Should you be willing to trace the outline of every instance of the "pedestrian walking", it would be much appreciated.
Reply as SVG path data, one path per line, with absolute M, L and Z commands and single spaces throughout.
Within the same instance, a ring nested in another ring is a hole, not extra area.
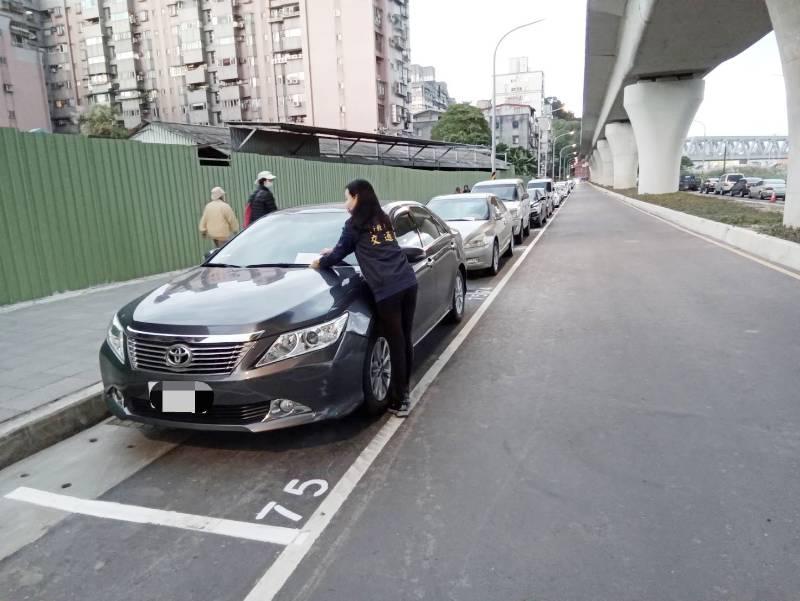
M 199 225 L 199 229 L 203 237 L 207 237 L 212 239 L 216 247 L 220 247 L 239 231 L 239 223 L 235 214 L 226 199 L 225 191 L 220 187 L 214 187 L 211 192 L 211 197 L 204 209 Z
M 470 191 L 471 191 L 469 186 L 465 184 L 463 187 L 463 193 L 470 193 Z
M 376 304 L 376 313 L 380 330 L 389 343 L 392 369 L 392 401 L 389 409 L 399 417 L 406 417 L 410 410 L 409 388 L 413 359 L 413 347 L 412 330 L 417 297 L 417 281 L 414 271 L 396 240 L 391 221 L 382 208 L 372 185 L 364 179 L 357 179 L 348 184 L 345 191 L 345 207 L 351 215 L 345 224 L 338 242 L 334 248 L 322 251 L 322 256 L 310 265 L 316 269 L 333 267 L 351 253 L 355 252 L 362 274 L 373 294 Z
M 256 182 L 257 188 L 248 199 L 248 203 L 245 214 L 245 227 L 247 227 L 257 220 L 266 215 L 277 210 L 277 204 L 272 189 L 276 176 L 269 171 L 262 171 L 257 175 Z
M 461 194 L 462 192 L 462 190 L 460 186 L 456 186 L 455 190 L 455 194 Z

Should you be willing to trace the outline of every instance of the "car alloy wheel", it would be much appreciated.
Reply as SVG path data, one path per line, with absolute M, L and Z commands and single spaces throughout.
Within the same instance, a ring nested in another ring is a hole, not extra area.
M 378 401 L 382 401 L 386 399 L 390 389 L 392 374 L 392 369 L 390 351 L 387 340 L 383 337 L 379 336 L 373 345 L 370 360 L 370 382 L 371 388 L 374 398 Z
M 456 275 L 451 310 L 448 317 L 448 320 L 453 323 L 457 323 L 461 321 L 464 315 L 465 299 L 465 295 L 466 291 L 465 286 L 464 277 L 461 271 L 459 270 Z
M 499 245 L 496 240 L 493 247 L 492 266 L 492 270 L 493 274 L 497 274 L 499 271 Z

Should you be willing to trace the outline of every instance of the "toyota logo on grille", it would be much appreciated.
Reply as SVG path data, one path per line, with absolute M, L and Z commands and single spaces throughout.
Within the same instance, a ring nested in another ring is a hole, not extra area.
M 192 359 L 192 353 L 190 348 L 182 344 L 177 344 L 168 348 L 166 352 L 166 364 L 171 367 L 180 368 L 188 367 L 191 363 Z

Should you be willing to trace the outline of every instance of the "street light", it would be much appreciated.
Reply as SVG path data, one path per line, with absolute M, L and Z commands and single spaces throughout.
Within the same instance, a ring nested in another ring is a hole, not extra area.
M 559 153 L 559 179 L 561 179 L 562 173 L 562 162 L 563 154 L 565 150 L 573 149 L 577 147 L 577 143 L 572 143 L 574 144 L 563 147 Z M 555 170 L 555 160 L 553 164 L 554 172 Z
M 543 114 L 538 118 L 539 124 L 544 119 L 552 119 L 553 113 L 560 111 L 566 111 L 565 107 L 561 107 L 553 109 L 551 104 L 550 107 L 550 114 L 546 116 Z M 545 147 L 544 158 L 544 178 L 547 174 L 547 168 L 549 153 Z M 540 124 L 539 141 L 539 148 L 537 151 L 537 156 L 542 154 L 541 151 L 541 126 Z M 555 152 L 553 155 L 553 169 L 555 169 Z M 555 173 L 552 174 L 555 176 Z
M 559 161 L 559 179 L 563 180 L 563 176 L 562 171 L 565 171 L 565 163 L 569 161 L 569 159 L 576 157 L 578 153 L 576 151 L 568 155 L 562 159 L 560 156 Z
M 553 172 L 552 174 L 555 178 L 555 170 L 556 162 L 555 158 L 556 154 L 556 144 L 557 140 L 561 138 L 566 136 L 575 134 L 575 129 L 565 133 L 553 139 L 553 155 L 552 164 Z M 546 167 L 545 169 L 545 177 L 546 175 Z
M 506 32 L 498 41 L 495 47 L 493 55 L 492 86 L 492 101 L 491 124 L 492 141 L 491 148 L 491 164 L 492 176 L 494 177 L 496 173 L 496 57 L 499 46 L 506 37 L 512 33 L 523 28 L 542 22 L 543 18 L 517 26 Z

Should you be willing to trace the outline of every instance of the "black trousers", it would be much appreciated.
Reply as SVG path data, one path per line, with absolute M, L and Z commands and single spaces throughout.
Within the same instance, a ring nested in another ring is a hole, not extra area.
M 412 329 L 417 297 L 417 286 L 415 285 L 376 303 L 377 314 L 381 332 L 388 342 L 390 349 L 393 377 L 395 398 L 400 399 L 405 394 L 409 392 L 410 379 L 413 363 L 413 342 Z

